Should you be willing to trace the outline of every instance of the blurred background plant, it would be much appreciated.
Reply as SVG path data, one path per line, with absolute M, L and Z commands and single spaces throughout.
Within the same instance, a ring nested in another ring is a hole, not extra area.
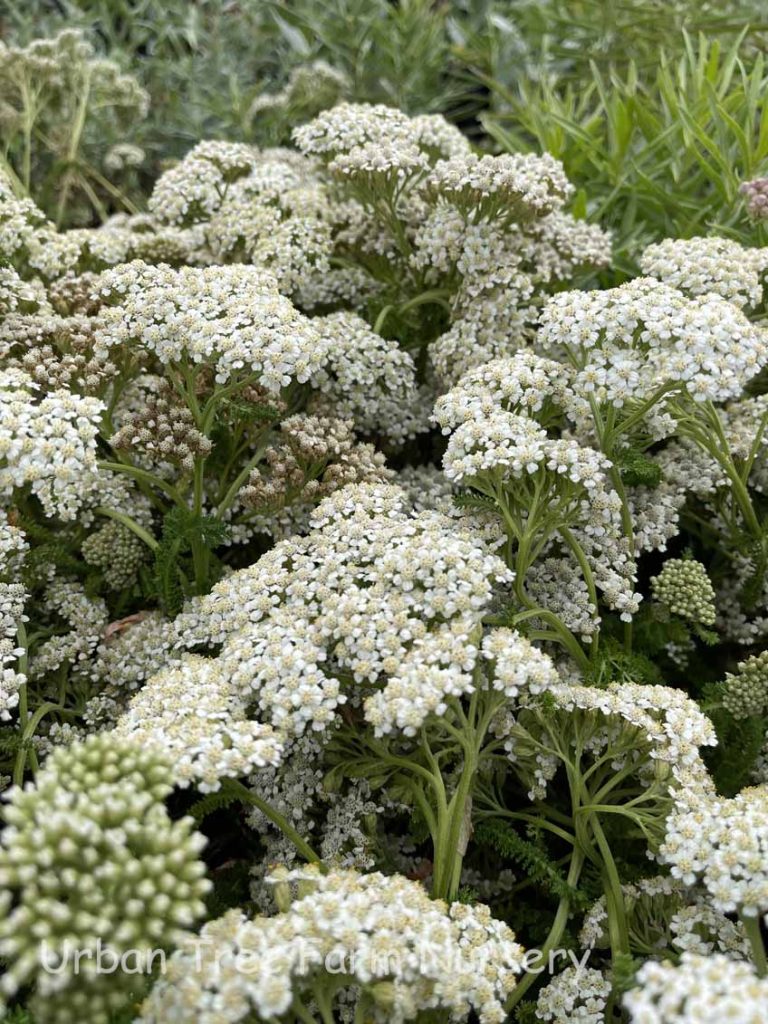
M 224 138 L 259 142 L 288 141 L 288 128 L 302 114 L 308 120 L 344 92 L 356 100 L 389 103 L 409 112 L 448 112 L 456 117 L 472 116 L 485 101 L 484 92 L 453 52 L 456 21 L 468 22 L 471 10 L 492 5 L 464 0 L 443 3 L 424 0 L 268 0 L 56 0 L 6 0 L 0 34 L 18 46 L 67 28 L 80 28 L 101 51 L 136 76 L 152 98 L 149 117 L 135 127 L 129 138 L 148 152 L 147 178 L 156 176 L 158 162 L 181 155 L 202 138 Z
M 104 171 L 119 178 L 122 170 L 140 163 L 144 154 L 136 147 L 123 146 L 121 152 L 102 146 L 110 133 L 129 133 L 132 122 L 146 116 L 150 98 L 132 75 L 122 73 L 117 62 L 99 57 L 90 43 L 77 29 L 64 29 L 51 38 L 36 39 L 26 46 L 9 46 L 0 41 L 0 125 L 2 132 L 0 160 L 21 197 L 33 193 L 60 226 L 67 213 L 77 209 L 79 198 L 86 201 L 86 220 L 91 208 L 100 213 L 105 209 L 100 193 L 131 210 L 131 202 L 105 175 Z
M 644 69 L 634 60 L 602 70 L 594 60 L 577 79 L 548 74 L 541 79 L 523 78 L 509 88 L 496 81 L 489 81 L 497 111 L 482 116 L 482 125 L 503 150 L 546 150 L 563 161 L 568 176 L 580 190 L 582 210 L 614 233 L 614 276 L 620 279 L 637 271 L 637 257 L 647 243 L 662 237 L 687 237 L 714 232 L 748 244 L 765 244 L 765 231 L 760 221 L 750 217 L 739 189 L 743 182 L 760 176 L 768 157 L 768 111 L 763 102 L 768 82 L 763 54 L 756 53 L 747 61 L 745 32 L 727 47 L 701 36 L 682 35 L 683 51 L 659 49 L 656 69 Z
M 714 230 L 749 244 L 763 244 L 765 227 L 749 218 L 740 183 L 763 175 L 768 167 L 768 118 L 761 103 L 767 81 L 763 53 L 768 41 L 768 16 L 759 0 L 362 0 L 6 0 L 0 31 L 9 47 L 27 47 L 32 39 L 78 28 L 92 48 L 79 67 L 40 98 L 31 90 L 35 116 L 30 130 L 30 85 L 6 87 L 0 129 L 4 152 L 20 191 L 28 191 L 59 224 L 79 224 L 140 204 L 156 174 L 202 138 L 219 138 L 271 145 L 288 143 L 290 127 L 341 99 L 389 103 L 409 113 L 441 112 L 459 124 L 481 148 L 493 150 L 548 150 L 560 159 L 580 192 L 577 209 L 615 231 L 616 264 L 604 284 L 636 271 L 636 259 L 644 244 L 667 235 L 686 237 Z M 93 51 L 114 63 L 113 80 L 134 83 L 135 101 L 144 89 L 151 101 L 146 117 L 141 103 L 105 103 L 92 83 L 84 86 L 84 68 L 104 64 Z

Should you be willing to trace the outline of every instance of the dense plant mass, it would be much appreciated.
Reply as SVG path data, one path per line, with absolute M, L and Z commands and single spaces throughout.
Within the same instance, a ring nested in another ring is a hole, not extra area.
M 549 3 L 447 4 L 337 0 L 332 4 L 156 5 L 150 0 L 117 14 L 115 4 L 91 5 L 99 33 L 85 34 L 85 3 L 40 18 L 50 36 L 30 40 L 24 10 L 11 4 L 0 60 L 0 1018 L 27 1024 L 436 1024 L 763 1024 L 768 1018 L 768 278 L 768 131 L 760 26 L 733 5 Z M 172 88 L 186 74 L 196 103 L 177 109 Z

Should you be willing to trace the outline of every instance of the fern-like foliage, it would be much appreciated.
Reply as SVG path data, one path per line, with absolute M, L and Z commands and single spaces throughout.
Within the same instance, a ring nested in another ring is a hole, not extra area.
M 0 755 L 6 756 L 16 754 L 21 745 L 21 740 L 20 735 L 17 729 L 6 727 L 0 728 Z
M 154 583 L 157 598 L 166 612 L 171 615 L 177 614 L 181 609 L 184 599 L 192 593 L 190 555 L 194 544 L 200 544 L 212 553 L 226 538 L 228 530 L 227 525 L 214 517 L 197 515 L 187 508 L 175 507 L 164 516 L 160 543 L 155 553 L 154 572 Z M 212 578 L 207 581 L 209 585 L 213 583 L 218 569 L 218 561 L 212 558 Z
M 463 904 L 471 905 L 477 903 L 479 898 L 479 893 L 472 886 L 466 885 L 460 888 L 457 897 L 457 901 Z
M 461 494 L 453 496 L 453 503 L 457 508 L 488 512 L 498 514 L 498 508 L 495 501 L 492 497 L 474 492 L 467 491 Z
M 189 812 L 196 821 L 200 822 L 213 813 L 231 806 L 242 801 L 242 795 L 235 787 L 228 784 L 228 780 L 224 779 L 218 791 L 210 793 L 200 799 L 191 807 Z
M 632 682 L 656 684 L 662 681 L 658 667 L 642 653 L 637 651 L 627 652 L 622 644 L 612 637 L 605 637 L 601 645 L 596 662 L 588 675 L 587 682 L 600 686 L 606 686 L 612 683 Z
M 515 1024 L 540 1024 L 540 1019 L 536 1010 L 536 1000 L 525 1000 L 518 1005 L 514 1012 L 514 1020 Z
M 618 466 L 623 483 L 628 486 L 644 486 L 650 488 L 657 487 L 661 480 L 662 474 L 661 468 L 658 463 L 642 452 L 634 448 L 629 448 L 621 454 Z
M 763 594 L 765 577 L 768 570 L 768 555 L 765 550 L 765 544 L 755 543 L 750 546 L 750 557 L 753 568 L 744 585 L 740 596 L 744 607 L 748 610 L 754 609 Z
M 742 719 L 736 719 L 718 703 L 721 686 L 715 684 L 704 687 L 704 709 L 712 720 L 717 733 L 718 745 L 706 755 L 719 792 L 731 797 L 747 786 L 753 784 L 753 775 L 757 759 L 764 747 L 768 720 L 765 716 L 753 716 Z
M 525 872 L 528 879 L 558 899 L 567 898 L 575 909 L 583 909 L 589 904 L 589 897 L 578 889 L 570 885 L 559 866 L 554 863 L 540 838 L 535 835 L 528 839 L 524 839 L 506 822 L 496 819 L 481 822 L 475 829 L 474 838 L 479 845 L 489 847 L 494 850 L 503 858 L 519 865 Z
M 619 994 L 623 993 L 634 987 L 636 973 L 641 965 L 641 961 L 634 959 L 630 954 L 624 953 L 619 953 L 612 958 L 611 982 L 613 986 L 614 993 Z

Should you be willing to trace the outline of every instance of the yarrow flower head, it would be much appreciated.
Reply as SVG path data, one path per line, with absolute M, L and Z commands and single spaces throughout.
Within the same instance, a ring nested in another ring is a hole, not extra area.
M 530 415 L 533 419 L 545 421 L 554 408 L 570 408 L 576 401 L 570 386 L 571 371 L 567 366 L 524 350 L 513 356 L 493 359 L 466 373 L 452 389 L 438 398 L 434 410 L 434 417 L 445 435 L 468 420 L 479 418 L 498 407 L 510 412 Z
M 445 198 L 460 209 L 472 210 L 476 217 L 494 215 L 503 210 L 504 219 L 511 221 L 524 221 L 530 218 L 543 216 L 561 208 L 574 189 L 566 177 L 561 163 L 550 155 L 514 154 L 481 157 L 469 153 L 438 163 L 425 182 L 425 188 L 430 192 Z
M 347 154 L 361 147 L 382 142 L 386 140 L 408 139 L 410 132 L 410 118 L 400 110 L 384 105 L 357 104 L 343 102 L 320 114 L 308 124 L 296 128 L 293 134 L 294 141 L 302 152 L 316 156 L 334 157 L 340 154 Z
M 113 735 L 148 750 L 153 748 L 173 761 L 173 780 L 183 788 L 191 783 L 203 792 L 215 791 L 220 788 L 222 778 L 244 776 L 259 768 L 278 765 L 282 752 L 282 744 L 271 727 L 248 719 L 243 699 L 223 673 L 218 660 L 189 655 L 151 677 L 131 700 L 127 710 L 118 720 Z
M 517 632 L 507 628 L 492 629 L 482 640 L 482 656 L 492 665 L 491 684 L 494 689 L 503 692 L 506 698 L 520 700 L 527 694 L 538 694 L 559 684 L 559 676 L 550 658 Z
M 206 840 L 193 830 L 190 817 L 172 822 L 162 800 L 171 790 L 170 771 L 164 759 L 130 741 L 102 733 L 53 752 L 33 784 L 9 790 L 4 815 L 7 824 L 0 837 L 0 954 L 11 965 L 0 983 L 0 991 L 8 998 L 29 982 L 34 984 L 33 1013 L 44 1024 L 101 1023 L 121 1007 L 141 983 L 135 974 L 99 973 L 93 954 L 101 942 L 118 958 L 128 950 L 145 973 L 151 952 L 173 946 L 204 912 L 203 897 L 209 888 L 199 854 Z M 75 950 L 84 954 L 76 971 L 72 965 Z
M 303 154 L 320 158 L 325 163 L 331 175 L 352 187 L 365 203 L 378 190 L 394 192 L 419 183 L 437 159 L 458 153 L 467 154 L 470 149 L 469 144 L 456 129 L 438 115 L 427 115 L 411 118 L 400 110 L 383 105 L 341 103 L 294 130 L 292 137 Z
M 744 790 L 732 799 L 720 798 L 713 793 L 695 794 L 668 818 L 666 838 L 659 852 L 660 861 L 670 865 L 672 875 L 691 885 L 699 879 L 708 893 L 715 908 L 724 913 L 738 911 L 749 917 L 768 913 L 768 787 L 762 786 Z
M 664 385 L 677 384 L 698 401 L 723 401 L 737 396 L 768 359 L 765 330 L 753 324 L 730 302 L 711 294 L 689 299 L 681 292 L 652 278 L 639 278 L 611 290 L 586 292 L 574 291 L 560 293 L 549 300 L 542 312 L 538 343 L 546 352 L 566 351 L 577 370 L 573 385 L 578 394 L 618 406 L 632 399 L 646 399 Z
M 278 392 L 294 380 L 304 383 L 322 366 L 327 346 L 319 331 L 277 291 L 275 280 L 257 267 L 240 266 L 173 269 L 165 265 L 153 266 L 136 261 L 105 272 L 98 278 L 93 290 L 112 303 L 102 310 L 96 334 L 96 349 L 107 352 L 116 346 L 143 345 L 164 364 L 186 361 L 189 365 L 212 364 L 219 384 L 241 376 L 258 374 L 258 383 L 270 392 Z
M 714 237 L 703 237 L 690 239 L 665 239 L 646 248 L 640 257 L 640 268 L 645 275 L 653 277 L 691 297 L 716 294 L 740 307 L 758 305 L 762 298 L 763 289 L 762 276 L 768 268 L 768 250 L 745 248 L 733 240 Z
M 321 59 L 295 66 L 290 72 L 285 87 L 276 92 L 260 94 L 252 103 L 249 112 L 250 117 L 256 120 L 258 128 L 263 130 L 263 120 L 272 121 L 281 124 L 288 118 L 305 121 L 337 103 L 350 90 L 351 84 L 347 74 Z
M 636 986 L 623 996 L 623 1005 L 629 1013 L 632 1024 L 718 1024 L 730 1020 L 744 1024 L 762 1024 L 768 999 L 768 979 L 758 977 L 752 964 L 734 960 L 723 954 L 703 955 L 685 952 L 677 966 L 667 961 L 647 960 L 636 975 Z
M 336 415 L 352 419 L 359 432 L 366 435 L 383 435 L 396 443 L 428 428 L 428 412 L 424 394 L 418 386 L 413 358 L 394 341 L 386 339 L 375 333 L 361 317 L 347 312 L 339 312 L 325 317 L 313 319 L 313 324 L 327 340 L 329 346 L 326 365 L 313 377 L 312 382 L 331 403 Z
M 272 918 L 249 918 L 237 908 L 204 927 L 199 938 L 182 944 L 141 1009 L 140 1024 L 161 1024 L 175 1018 L 199 1024 L 210 1020 L 211 1000 L 221 1009 L 215 1020 L 230 1024 L 252 1018 L 265 1022 L 284 1015 L 295 1001 L 304 1002 L 322 988 L 330 973 L 343 974 L 355 991 L 353 997 L 378 1023 L 401 1024 L 429 1010 L 441 1010 L 460 1022 L 474 1013 L 480 1024 L 500 1024 L 505 1018 L 504 1003 L 521 969 L 522 950 L 508 926 L 493 919 L 487 907 L 432 901 L 419 883 L 402 878 L 335 870 L 323 875 L 309 867 L 297 871 L 275 870 L 270 879 L 283 912 Z M 202 948 L 202 969 L 194 969 L 196 950 Z M 297 897 L 289 903 L 292 886 L 298 887 Z
M 82 543 L 82 554 L 85 562 L 102 570 L 104 578 L 105 585 L 114 590 L 119 590 L 133 582 L 141 565 L 147 560 L 147 547 L 133 532 L 119 522 L 108 520 L 102 527 L 93 533 Z
M 220 667 L 244 693 L 257 701 L 265 719 L 281 730 L 300 733 L 308 726 L 321 731 L 332 719 L 336 708 L 364 685 L 369 691 L 363 705 L 366 719 L 379 735 L 399 730 L 413 736 L 430 714 L 443 714 L 449 699 L 473 691 L 482 616 L 493 600 L 494 585 L 509 582 L 513 575 L 476 533 L 453 518 L 437 512 L 409 512 L 403 492 L 391 485 L 370 483 L 345 487 L 324 500 L 314 512 L 309 536 L 281 542 L 252 566 L 221 580 L 188 621 L 180 620 L 180 634 L 186 643 L 221 642 Z
M 394 474 L 384 466 L 384 456 L 368 444 L 357 441 L 351 421 L 328 416 L 299 413 L 282 421 L 279 432 L 267 449 L 264 463 L 253 470 L 239 493 L 239 500 L 242 505 L 258 512 L 265 529 L 276 536 L 282 528 L 287 534 L 307 527 L 309 510 L 325 497 L 344 487 L 355 483 L 385 481 Z
M 195 146 L 179 164 L 164 173 L 156 183 L 148 205 L 153 215 L 163 222 L 183 226 L 207 219 L 218 209 L 226 192 L 227 185 L 249 172 L 258 158 L 258 152 L 255 148 L 238 143 L 204 141 Z
M 27 486 L 41 502 L 47 515 L 73 520 L 84 502 L 88 488 L 84 486 L 84 478 L 96 474 L 97 435 L 104 406 L 98 399 L 74 394 L 62 388 L 40 396 L 37 386 L 29 375 L 22 371 L 11 368 L 0 373 L 0 491 L 7 499 L 16 488 Z
M 611 983 L 600 970 L 577 966 L 570 966 L 556 976 L 540 991 L 536 1005 L 536 1012 L 538 1019 L 555 1024 L 603 1024 L 605 1018 L 604 1013 L 612 988 Z

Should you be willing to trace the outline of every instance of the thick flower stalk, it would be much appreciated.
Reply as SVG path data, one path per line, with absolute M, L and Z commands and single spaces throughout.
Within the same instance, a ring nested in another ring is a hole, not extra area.
M 562 422 L 562 410 L 580 407 L 567 368 L 529 353 L 520 353 L 513 358 L 495 360 L 468 374 L 435 405 L 435 417 L 449 438 L 443 462 L 447 478 L 469 488 L 469 498 L 480 494 L 499 515 L 508 537 L 507 560 L 516 573 L 514 626 L 532 619 L 539 639 L 551 639 L 563 645 L 583 670 L 597 651 L 593 642 L 591 656 L 584 652 L 575 633 L 595 640 L 599 622 L 598 591 L 606 605 L 630 622 L 642 596 L 634 592 L 635 562 L 623 531 L 623 501 L 611 484 L 611 463 L 600 453 L 569 438 L 553 436 L 542 424 L 555 426 Z M 564 579 L 575 571 L 581 578 L 582 594 L 572 602 L 536 600 L 549 596 L 543 568 L 556 572 L 564 592 Z

